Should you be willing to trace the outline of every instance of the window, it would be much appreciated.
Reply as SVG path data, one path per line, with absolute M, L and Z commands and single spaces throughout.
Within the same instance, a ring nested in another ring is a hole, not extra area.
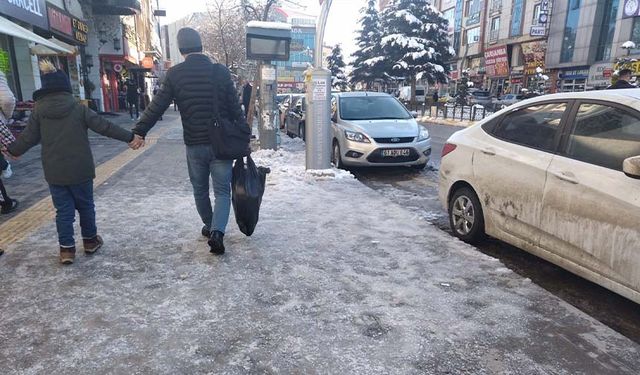
M 515 143 L 546 151 L 553 151 L 555 147 L 555 140 L 561 120 L 567 108 L 567 103 L 551 103 L 549 104 L 543 104 L 527 107 L 508 114 L 494 133 L 495 136 L 504 140 Z
M 600 33 L 599 40 L 596 52 L 596 61 L 607 61 L 610 59 L 611 55 L 612 42 L 614 37 L 616 22 L 616 18 L 619 0 L 605 0 L 598 3 L 603 3 L 603 13 L 602 24 L 600 28 Z
M 480 27 L 477 27 L 472 29 L 468 29 L 465 31 L 466 37 L 466 43 L 470 45 L 471 44 L 478 43 L 480 38 Z
M 496 31 L 499 30 L 500 26 L 500 17 L 495 17 L 497 18 L 493 18 L 491 22 L 491 29 L 492 31 Z
M 575 48 L 575 44 L 580 12 L 580 0 L 569 0 L 569 6 L 565 23 L 564 35 L 560 62 L 570 62 L 573 57 L 573 52 Z
M 540 14 L 541 8 L 541 4 L 535 4 L 534 7 L 533 14 L 532 25 L 535 26 L 539 25 Z
M 464 17 L 468 17 L 470 13 L 471 5 L 471 4 L 473 0 L 466 0 L 465 5 Z
M 621 171 L 623 162 L 627 158 L 640 155 L 640 119 L 619 108 L 598 104 L 582 103 L 577 113 L 574 129 L 570 135 L 566 153 L 567 156 L 584 162 L 612 169 Z

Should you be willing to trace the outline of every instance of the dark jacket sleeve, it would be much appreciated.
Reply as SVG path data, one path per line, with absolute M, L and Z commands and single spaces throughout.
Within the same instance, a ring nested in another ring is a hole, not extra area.
M 174 98 L 174 92 L 170 72 L 169 72 L 159 90 L 145 110 L 137 124 L 133 130 L 133 133 L 144 137 L 155 125 L 160 117 L 161 117 L 172 102 Z
M 233 122 L 240 122 L 244 120 L 244 115 L 239 102 L 239 98 L 231 76 L 230 72 L 226 66 L 220 64 L 216 64 L 218 68 L 217 71 L 218 73 L 216 78 L 220 80 L 218 86 L 220 89 L 217 102 L 218 102 L 220 115 L 221 116 Z
M 101 135 L 118 140 L 128 143 L 133 140 L 133 135 L 131 131 L 123 129 L 100 116 L 95 112 L 87 107 L 81 106 L 84 112 L 85 125 L 90 129 Z
M 34 110 L 30 116 L 28 122 L 27 126 L 14 143 L 10 144 L 7 148 L 10 154 L 16 157 L 20 156 L 39 143 L 41 139 L 40 128 L 40 124 L 38 118 L 37 110 Z

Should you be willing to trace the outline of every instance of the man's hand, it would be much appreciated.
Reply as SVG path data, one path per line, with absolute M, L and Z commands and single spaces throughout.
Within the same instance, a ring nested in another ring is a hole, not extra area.
M 134 134 L 134 139 L 128 144 L 131 149 L 136 150 L 137 150 L 145 145 L 145 140 L 141 136 L 136 134 L 135 136 Z
M 0 146 L 0 151 L 5 158 L 11 160 L 18 160 L 18 158 L 9 153 L 8 149 L 4 146 Z

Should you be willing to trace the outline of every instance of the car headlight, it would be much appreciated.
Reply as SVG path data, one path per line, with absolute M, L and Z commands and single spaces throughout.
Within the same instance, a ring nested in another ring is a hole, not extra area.
M 418 138 L 418 142 L 423 141 L 429 138 L 430 136 L 428 130 L 424 127 L 420 127 L 419 135 Z
M 365 135 L 359 132 L 354 132 L 346 130 L 345 133 L 346 138 L 351 141 L 363 143 L 371 143 L 370 139 Z

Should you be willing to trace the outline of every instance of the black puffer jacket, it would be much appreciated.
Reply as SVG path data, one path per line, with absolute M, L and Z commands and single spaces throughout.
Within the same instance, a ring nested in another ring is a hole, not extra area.
M 164 82 L 132 132 L 144 137 L 155 124 L 174 99 L 177 104 L 181 115 L 184 132 L 185 145 L 210 144 L 208 128 L 211 124 L 213 116 L 213 99 L 217 98 L 217 107 L 220 112 L 220 117 L 226 118 L 232 121 L 240 121 L 243 115 L 235 88 L 228 69 L 223 65 L 214 63 L 206 56 L 202 54 L 188 55 L 184 62 L 173 67 L 167 72 Z

